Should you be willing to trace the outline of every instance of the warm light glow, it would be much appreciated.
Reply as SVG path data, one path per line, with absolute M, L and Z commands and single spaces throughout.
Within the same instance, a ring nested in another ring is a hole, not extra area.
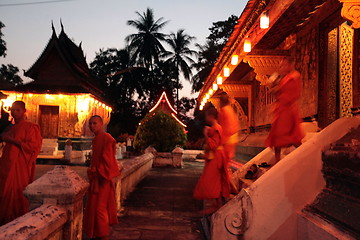
M 188 126 L 186 125 L 179 120 L 174 113 L 171 113 L 172 117 L 181 125 L 185 128 Z
M 7 99 L 3 99 L 1 100 L 3 103 L 3 107 L 5 107 L 10 108 L 15 100 L 11 99 L 8 97 Z
M 87 97 L 81 96 L 77 96 L 77 111 L 80 112 L 88 112 L 89 108 L 89 98 Z
M 33 94 L 29 94 L 29 97 L 33 97 Z
M 237 55 L 233 55 L 231 60 L 231 64 L 233 65 L 237 65 L 238 64 L 239 56 Z
M 223 73 L 224 71 L 224 77 L 229 77 L 230 75 L 230 69 L 227 67 L 225 67 Z
M 248 37 L 246 40 L 245 38 L 244 45 L 244 52 L 251 52 L 252 47 L 251 42 L 251 41 Z
M 171 105 L 169 101 L 165 92 L 166 91 L 164 91 L 156 104 L 149 112 L 151 112 L 155 110 L 161 102 L 162 98 L 164 97 L 168 105 L 172 111 L 176 114 L 177 114 L 177 112 Z
M 214 82 L 212 89 L 215 91 L 219 90 L 218 89 L 218 85 L 215 83 Z
M 54 96 L 49 94 L 46 94 L 45 97 L 47 99 L 54 99 Z
M 210 95 L 212 95 L 214 91 L 213 89 L 210 89 L 209 92 Z
M 223 83 L 222 79 L 222 78 L 223 77 L 219 76 L 217 78 L 217 85 L 222 85 L 222 81 Z
M 101 108 L 105 108 L 105 104 L 103 102 L 101 106 L 103 107 Z
M 269 28 L 269 23 L 270 23 L 269 19 L 269 15 L 267 11 L 266 11 L 262 13 L 260 17 L 260 27 L 261 29 L 265 29 Z
M 59 94 L 59 98 L 62 99 L 63 99 L 63 95 L 61 94 Z
M 210 94 L 208 92 L 205 97 L 207 99 L 209 99 L 210 98 Z
M 202 111 L 204 106 L 202 105 L 200 105 L 199 110 Z

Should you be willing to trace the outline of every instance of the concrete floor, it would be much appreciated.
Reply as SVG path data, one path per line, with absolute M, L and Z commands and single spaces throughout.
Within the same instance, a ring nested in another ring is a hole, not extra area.
M 152 169 L 147 177 L 140 183 L 123 204 L 124 210 L 123 216 L 118 219 L 120 223 L 112 227 L 112 233 L 110 239 L 131 240 L 197 240 L 203 239 L 200 230 L 200 216 L 198 212 L 201 208 L 201 203 L 193 199 L 192 194 L 196 182 L 202 171 L 203 163 L 195 162 L 185 162 L 184 168 L 180 169 L 164 168 L 160 168 Z

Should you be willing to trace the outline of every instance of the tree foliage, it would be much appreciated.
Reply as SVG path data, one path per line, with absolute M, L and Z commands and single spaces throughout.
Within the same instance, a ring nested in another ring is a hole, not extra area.
M 2 30 L 5 26 L 0 20 L 0 57 L 6 57 L 6 51 L 7 49 L 5 40 L 3 39 L 4 33 L 3 35 Z
M 206 79 L 211 72 L 212 68 L 231 34 L 234 28 L 237 23 L 238 17 L 232 14 L 227 20 L 223 21 L 214 22 L 210 28 L 210 34 L 207 38 L 207 42 L 203 45 L 197 45 L 199 53 L 198 61 L 192 66 L 198 71 L 191 79 L 192 85 L 192 91 L 197 93 L 201 89 Z
M 142 151 L 150 145 L 154 147 L 157 151 L 162 152 L 169 152 L 173 150 L 176 146 L 183 146 L 187 139 L 183 129 L 177 121 L 169 115 L 161 111 L 154 112 L 148 113 L 142 121 L 136 132 L 134 144 L 135 149 Z
M 2 64 L 0 68 L 0 84 L 1 86 L 5 86 L 6 88 L 13 87 L 19 85 L 20 85 L 24 82 L 23 81 L 19 75 L 19 68 L 11 64 L 5 65 L 6 64 Z

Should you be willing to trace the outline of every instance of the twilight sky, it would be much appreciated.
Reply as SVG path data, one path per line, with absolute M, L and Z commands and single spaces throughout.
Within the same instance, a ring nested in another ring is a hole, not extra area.
M 53 19 L 56 32 L 60 33 L 60 19 L 61 17 L 67 35 L 77 44 L 81 42 L 88 64 L 92 61 L 97 51 L 101 48 L 123 48 L 125 44 L 124 37 L 136 31 L 131 27 L 126 25 L 126 20 L 138 18 L 134 11 L 144 12 L 147 7 L 153 8 L 156 19 L 162 17 L 169 22 L 162 32 L 167 33 L 174 32 L 183 27 L 189 35 L 196 36 L 196 43 L 203 44 L 209 33 L 208 29 L 213 22 L 227 19 L 232 14 L 239 16 L 246 4 L 246 0 L 159 0 L 69 0 L 54 2 L 47 0 L 0 0 L 0 19 L 6 26 L 3 30 L 5 40 L 7 44 L 7 58 L 0 58 L 0 64 L 12 64 L 26 70 L 31 66 L 40 55 L 51 36 L 51 23 Z M 181 96 L 190 96 L 190 84 L 183 80 L 184 87 L 181 92 Z

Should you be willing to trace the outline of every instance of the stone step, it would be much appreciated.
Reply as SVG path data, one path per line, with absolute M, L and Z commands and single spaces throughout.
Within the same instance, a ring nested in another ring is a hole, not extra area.
M 358 239 L 346 233 L 341 229 L 340 229 L 335 225 L 327 220 L 318 215 L 312 213 L 305 210 L 297 214 L 297 239 L 316 240 L 324 239 L 329 240 L 353 240 Z

